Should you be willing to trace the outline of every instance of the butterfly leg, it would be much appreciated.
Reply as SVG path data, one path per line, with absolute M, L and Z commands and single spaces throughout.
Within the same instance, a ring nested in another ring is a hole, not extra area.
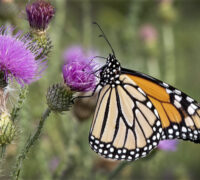
M 78 99 L 83 98 L 87 98 L 92 97 L 95 93 L 97 89 L 100 84 L 97 84 L 91 95 L 85 96 L 77 96 L 72 99 L 72 103 L 74 104 L 75 100 Z

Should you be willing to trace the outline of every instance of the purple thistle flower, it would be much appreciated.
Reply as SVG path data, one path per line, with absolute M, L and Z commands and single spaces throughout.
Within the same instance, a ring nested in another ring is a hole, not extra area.
M 158 40 L 157 39 L 157 35 L 158 37 L 156 29 L 151 25 L 149 24 L 145 24 L 147 25 L 143 25 L 141 28 L 139 34 L 140 32 L 140 35 L 141 39 L 145 41 L 146 42 L 150 42 Z
M 97 65 L 97 64 L 92 61 L 92 60 L 94 56 L 94 52 L 92 51 L 85 51 L 82 47 L 78 45 L 74 45 L 69 48 L 64 52 L 64 56 L 63 56 L 65 63 L 63 67 L 63 75 L 65 83 L 73 90 L 75 91 L 86 92 L 91 90 L 95 88 L 96 84 L 96 78 L 93 72 L 94 72 Z
M 178 142 L 178 140 L 163 140 L 159 143 L 158 148 L 165 151 L 176 151 Z
M 55 157 L 54 157 L 50 160 L 49 164 L 49 168 L 51 172 L 54 172 L 58 166 L 60 162 L 59 158 Z
M 14 77 L 19 84 L 23 86 L 25 84 L 29 84 L 34 81 L 40 78 L 41 73 L 44 69 L 46 67 L 46 63 L 43 58 L 35 60 L 37 56 L 41 53 L 41 49 L 38 48 L 37 44 L 32 42 L 28 35 L 24 35 L 20 32 L 12 36 L 11 34 L 12 34 L 13 29 L 9 27 L 7 28 L 1 27 L 0 30 L 0 71 L 4 73 L 6 81 L 8 81 L 9 77 L 11 79 Z
M 46 2 L 42 0 L 39 0 L 35 2 L 26 6 L 26 11 L 29 23 L 32 28 L 42 30 L 44 31 L 47 28 L 50 21 L 54 15 L 55 14 L 55 10 L 53 6 L 48 2 Z
M 86 92 L 92 90 L 96 85 L 96 78 L 93 72 L 94 72 L 95 65 L 92 62 L 84 60 L 79 60 L 81 61 L 72 61 L 69 63 L 64 65 L 63 68 L 63 75 L 65 83 L 73 90 L 75 91 Z

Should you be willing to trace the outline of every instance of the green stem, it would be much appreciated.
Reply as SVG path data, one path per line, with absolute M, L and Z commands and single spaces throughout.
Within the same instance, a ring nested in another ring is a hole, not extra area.
M 6 144 L 5 144 L 1 145 L 0 149 L 1 147 L 0 158 L 0 173 L 3 167 L 4 159 L 5 161 L 6 147 L 7 147 Z
M 152 57 L 148 57 L 147 63 L 149 76 L 150 75 L 154 77 L 159 78 L 160 78 L 160 69 L 158 59 L 155 57 L 151 56 Z
M 165 73 L 165 80 L 170 83 L 174 84 L 175 82 L 175 64 L 174 47 L 175 49 L 174 40 L 174 36 L 172 26 L 169 24 L 163 24 L 162 30 L 163 34 L 163 42 L 165 57 L 166 69 L 168 70 Z
M 25 86 L 24 88 L 20 90 L 19 98 L 18 99 L 17 104 L 12 110 L 11 114 L 11 118 L 13 122 L 15 121 L 18 115 L 18 114 L 22 107 L 26 98 L 26 97 L 28 90 L 28 86 Z M 5 144 L 1 146 L 0 158 L 1 164 L 3 163 L 6 152 L 6 149 L 7 145 Z
M 4 144 L 2 145 L 1 146 L 1 152 L 0 156 L 1 160 L 3 160 L 6 150 L 6 145 Z
M 86 48 L 89 48 L 91 44 L 92 31 L 91 28 L 92 23 L 90 9 L 91 11 L 91 5 L 90 0 L 84 0 L 86 1 L 82 2 L 83 18 L 82 23 L 83 21 L 83 43 Z
M 17 118 L 18 114 L 22 107 L 26 98 L 28 90 L 28 86 L 25 86 L 24 88 L 20 90 L 19 99 L 18 97 L 17 105 L 12 109 L 11 116 L 12 121 L 15 122 L 16 118 Z
M 25 144 L 25 145 L 18 157 L 17 160 L 15 168 L 13 175 L 13 177 L 17 180 L 19 179 L 20 173 L 22 168 L 23 162 L 23 161 L 27 156 L 28 153 L 37 140 L 38 140 L 41 133 L 41 131 L 44 125 L 44 123 L 47 118 L 50 114 L 51 111 L 48 107 L 42 116 L 40 120 L 39 124 L 35 133 L 31 136 L 30 136 Z
M 113 171 L 109 174 L 108 179 L 114 179 L 127 165 L 131 163 L 127 162 L 122 162 L 116 167 L 117 168 L 113 170 L 115 171 Z

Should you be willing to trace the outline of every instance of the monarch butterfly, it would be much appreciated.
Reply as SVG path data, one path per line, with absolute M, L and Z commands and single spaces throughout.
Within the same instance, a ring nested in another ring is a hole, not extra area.
M 200 143 L 200 105 L 194 100 L 179 90 L 159 80 L 145 74 L 131 70 L 122 67 L 116 57 L 111 45 L 105 35 L 100 26 L 96 23 L 100 29 L 104 38 L 110 46 L 112 53 L 108 57 L 105 65 L 100 70 L 100 79 L 93 93 L 95 92 L 97 87 L 101 86 L 99 93 L 94 116 L 89 135 L 89 142 L 92 149 L 103 157 L 112 159 L 121 160 L 134 161 L 141 157 L 144 157 L 157 147 L 159 140 L 179 138 L 177 139 L 189 140 L 196 143 Z

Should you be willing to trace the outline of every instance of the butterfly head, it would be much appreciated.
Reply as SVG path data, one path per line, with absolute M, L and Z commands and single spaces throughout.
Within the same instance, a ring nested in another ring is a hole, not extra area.
M 112 86 L 113 87 L 114 87 L 118 84 L 120 84 L 119 77 L 121 73 L 121 68 L 120 64 L 116 58 L 113 54 L 109 54 L 108 59 L 107 57 L 106 65 L 103 67 L 101 72 L 100 73 L 100 83 L 103 87 L 104 86 L 108 84 Z

